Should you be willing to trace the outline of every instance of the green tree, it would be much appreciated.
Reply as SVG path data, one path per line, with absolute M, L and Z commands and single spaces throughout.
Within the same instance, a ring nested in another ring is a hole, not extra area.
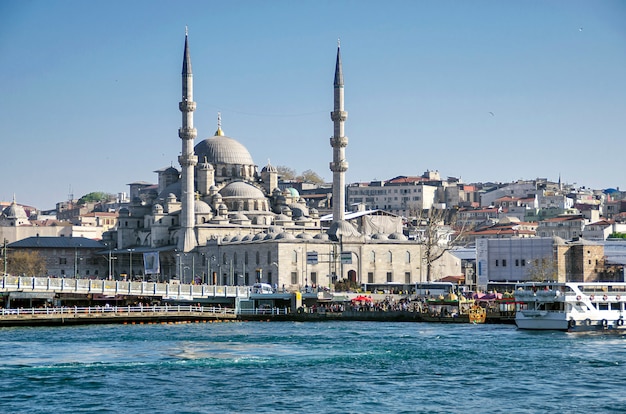
M 9 274 L 30 276 L 44 276 L 47 272 L 44 258 L 37 252 L 27 251 L 14 251 L 7 257 L 7 271 Z
M 82 196 L 78 201 L 78 204 L 84 204 L 90 202 L 98 202 L 107 201 L 115 197 L 114 195 L 108 193 L 102 192 L 92 192 Z

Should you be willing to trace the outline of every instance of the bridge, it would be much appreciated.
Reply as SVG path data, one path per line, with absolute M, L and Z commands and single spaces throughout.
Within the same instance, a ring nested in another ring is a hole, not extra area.
M 145 282 L 133 282 L 110 280 L 100 280 L 65 278 L 2 276 L 0 280 L 0 292 L 66 293 L 81 294 L 99 294 L 113 297 L 118 295 L 128 296 L 158 297 L 163 299 L 184 300 L 190 300 L 212 298 L 232 298 L 249 299 L 252 287 L 244 286 L 200 285 Z

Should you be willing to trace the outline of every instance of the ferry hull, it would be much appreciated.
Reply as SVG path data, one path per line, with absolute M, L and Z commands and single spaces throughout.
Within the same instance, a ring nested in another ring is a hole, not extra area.
M 590 320 L 592 319 L 579 320 L 569 319 L 569 320 L 549 318 L 521 318 L 517 317 L 515 322 L 519 329 L 530 330 L 556 330 L 572 332 L 615 332 L 626 333 L 626 327 L 623 319 L 613 321 L 609 321 L 605 319 L 599 320 Z

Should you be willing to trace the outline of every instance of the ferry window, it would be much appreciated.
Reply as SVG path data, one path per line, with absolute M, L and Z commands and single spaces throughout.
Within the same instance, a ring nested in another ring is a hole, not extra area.
M 502 262 L 502 266 L 505 267 L 506 267 L 506 259 L 503 259 Z
M 615 302 L 610 304 L 611 310 L 618 310 L 619 312 L 620 308 L 620 304 L 619 302 Z
M 609 304 L 604 302 L 603 303 L 599 303 L 598 305 L 598 309 L 601 310 L 609 310 Z

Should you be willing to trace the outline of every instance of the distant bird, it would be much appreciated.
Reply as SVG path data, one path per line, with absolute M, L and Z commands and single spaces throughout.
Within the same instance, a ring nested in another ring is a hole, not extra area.
M 490 111 L 489 113 L 491 116 L 495 116 L 495 114 L 494 113 Z
M 583 27 L 580 27 L 579 30 L 579 32 L 582 32 L 583 31 Z

